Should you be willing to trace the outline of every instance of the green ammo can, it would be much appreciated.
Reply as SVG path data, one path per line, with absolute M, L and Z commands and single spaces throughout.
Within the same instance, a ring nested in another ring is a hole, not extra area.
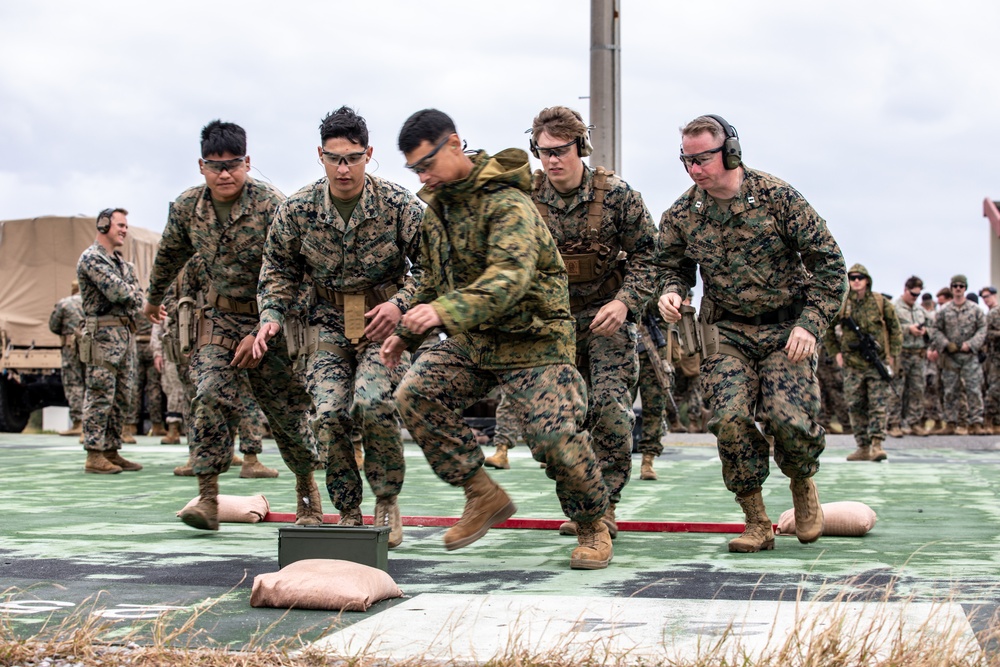
M 278 528 L 278 547 L 279 569 L 297 560 L 312 559 L 335 559 L 355 562 L 387 571 L 389 527 L 385 526 L 376 527 L 372 526 L 355 527 L 339 526 L 288 526 Z

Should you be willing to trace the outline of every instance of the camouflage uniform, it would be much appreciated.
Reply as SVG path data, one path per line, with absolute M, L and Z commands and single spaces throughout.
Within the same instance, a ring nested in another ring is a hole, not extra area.
M 894 370 L 894 383 L 896 390 L 896 397 L 892 402 L 895 413 L 894 417 L 890 417 L 890 423 L 912 428 L 923 425 L 924 399 L 927 345 L 930 335 L 927 313 L 916 301 L 911 307 L 900 297 L 893 301 L 902 333 L 902 348 Z M 925 334 L 915 337 L 908 328 L 912 325 L 923 326 Z
M 483 467 L 484 455 L 460 412 L 499 384 L 535 460 L 547 463 L 546 474 L 556 481 L 556 490 L 564 513 L 575 521 L 594 522 L 605 514 L 608 505 L 607 492 L 584 425 L 588 390 L 574 364 L 574 325 L 569 306 L 566 270 L 550 233 L 528 195 L 531 180 L 526 152 L 509 148 L 493 157 L 481 151 L 472 156 L 473 168 L 467 179 L 417 193 L 428 205 L 421 228 L 419 265 L 422 269 L 412 304 L 432 303 L 450 337 L 421 354 L 404 377 L 396 393 L 402 419 L 439 477 L 454 486 L 464 485 Z M 413 351 L 424 339 L 400 327 L 397 332 Z
M 93 331 L 93 338 L 103 357 L 103 363 L 88 365 L 87 370 L 83 426 L 84 448 L 89 451 L 108 451 L 121 449 L 121 437 L 124 416 L 128 409 L 135 361 L 134 323 L 136 311 L 143 305 L 142 293 L 133 265 L 122 258 L 119 252 L 110 253 L 96 242 L 83 252 L 78 262 L 77 271 L 87 328 Z
M 708 402 L 714 413 L 708 427 L 716 435 L 726 487 L 741 497 L 759 490 L 768 475 L 769 445 L 754 422 L 759 413 L 774 438 L 774 458 L 781 471 L 792 480 L 809 478 L 819 470 L 819 456 L 825 447 L 825 432 L 815 421 L 819 408 L 819 389 L 815 373 L 816 357 L 793 365 L 783 350 L 793 326 L 801 326 L 819 341 L 840 305 L 846 288 L 844 262 L 839 248 L 823 220 L 795 189 L 769 174 L 744 167 L 744 180 L 730 205 L 721 205 L 704 190 L 694 185 L 663 214 L 660 231 L 660 251 L 664 269 L 664 292 L 685 295 L 695 284 L 695 268 L 699 265 L 705 288 L 700 318 L 719 327 L 720 340 L 728 348 L 705 358 L 701 367 Z M 757 315 L 763 323 L 752 324 Z
M 603 272 L 597 278 L 576 282 L 571 260 L 568 264 L 570 304 L 576 324 L 577 366 L 587 383 L 589 398 L 586 425 L 591 433 L 591 443 L 599 462 L 611 504 L 617 503 L 631 472 L 632 431 L 635 423 L 631 390 L 638 382 L 639 368 L 636 323 L 654 290 L 656 229 L 640 194 L 618 177 L 607 174 L 598 242 L 612 250 Z M 540 171 L 536 176 L 532 198 L 539 207 L 563 258 L 583 251 L 574 249 L 590 239 L 589 205 L 598 195 L 595 170 L 584 166 L 583 181 L 568 203 Z M 600 308 L 616 298 L 628 307 L 628 318 L 612 336 L 595 336 L 590 331 L 590 325 Z M 621 267 L 616 260 L 621 249 L 628 254 Z
M 950 423 L 958 423 L 960 419 L 959 408 L 959 383 L 964 382 L 969 424 L 983 424 L 983 403 L 982 394 L 983 372 L 976 354 L 985 344 L 987 329 L 986 316 L 975 303 L 967 300 L 960 307 L 951 301 L 938 312 L 933 333 L 933 345 L 941 354 L 941 373 L 944 392 L 944 420 Z M 964 352 L 960 349 L 963 343 L 968 343 L 970 351 Z
M 69 408 L 71 421 L 75 424 L 82 423 L 86 371 L 86 367 L 80 360 L 74 337 L 77 328 L 82 324 L 84 317 L 82 298 L 78 293 L 57 301 L 49 320 L 49 330 L 62 338 L 61 359 L 61 380 Z
M 987 357 L 984 366 L 986 381 L 985 417 L 995 426 L 1000 425 L 1000 307 L 994 307 L 987 315 L 986 353 Z
M 305 275 L 316 285 L 316 301 L 308 313 L 308 325 L 319 327 L 319 347 L 305 361 L 305 379 L 316 411 L 310 420 L 317 440 L 326 448 L 326 485 L 334 506 L 344 514 L 361 506 L 363 487 L 350 437 L 356 419 L 362 431 L 365 474 L 377 498 L 391 498 L 399 495 L 405 471 L 402 441 L 393 394 L 407 367 L 406 362 L 391 371 L 379 361 L 379 346 L 363 337 L 353 341 L 345 337 L 345 310 L 334 295 L 366 294 L 365 312 L 384 300 L 374 293 L 388 285 L 395 293 L 387 300 L 406 313 L 413 292 L 412 277 L 405 276 L 410 259 L 415 257 L 422 207 L 412 194 L 395 183 L 367 174 L 361 196 L 349 220 L 344 221 L 333 202 L 326 176 L 294 194 L 281 206 L 267 239 L 259 288 L 262 323 L 284 324 L 289 309 L 298 297 Z
M 137 328 L 136 337 L 137 352 L 136 357 L 136 369 L 130 399 L 130 407 L 127 424 L 139 425 L 142 402 L 143 389 L 145 390 L 146 406 L 150 420 L 154 424 L 163 424 L 164 420 L 163 411 L 163 392 L 161 384 L 161 373 L 155 368 L 150 341 L 152 330 L 152 324 L 146 317 L 138 317 L 136 324 Z
M 937 361 L 925 363 L 925 378 L 924 409 L 923 416 L 925 420 L 932 420 L 937 422 L 943 419 L 942 402 L 942 392 L 940 372 L 941 357 Z M 933 346 L 933 332 L 938 311 L 925 311 L 927 318 L 927 329 L 931 337 L 931 346 Z
M 192 354 L 191 370 L 197 389 L 193 404 L 195 457 L 193 468 L 196 475 L 216 475 L 226 471 L 231 463 L 233 436 L 244 411 L 238 376 L 245 371 L 230 365 L 236 345 L 245 337 L 254 334 L 258 323 L 256 295 L 264 241 L 274 213 L 284 198 L 273 186 L 248 178 L 226 221 L 217 220 L 207 185 L 190 187 L 172 203 L 151 276 L 148 298 L 150 305 L 160 305 L 165 292 L 186 261 L 197 252 L 202 256 L 214 290 L 221 296 L 206 307 L 204 322 L 212 322 L 212 339 Z M 308 476 L 318 463 L 315 447 L 300 426 L 310 407 L 310 399 L 301 383 L 295 379 L 283 336 L 278 335 L 257 367 L 246 370 L 254 396 L 266 415 L 284 462 L 297 475 Z
M 826 427 L 832 422 L 836 422 L 844 426 L 849 426 L 850 422 L 847 404 L 844 399 L 843 378 L 841 368 L 837 367 L 834 359 L 826 354 L 825 347 L 818 345 L 819 355 L 817 365 L 817 376 L 819 381 L 821 396 L 821 407 L 818 421 Z
M 839 327 L 830 327 L 823 341 L 827 355 L 831 357 L 841 354 L 843 359 L 844 393 L 848 402 L 851 424 L 858 447 L 871 447 L 874 441 L 884 442 L 886 438 L 887 414 L 891 385 L 881 378 L 874 366 L 863 358 L 858 348 L 859 337 L 843 322 L 843 318 L 852 317 L 862 332 L 871 335 L 880 347 L 879 356 L 886 365 L 888 357 L 898 358 L 902 344 L 902 336 L 896 310 L 888 299 L 871 291 L 872 282 L 869 272 L 859 263 L 849 269 L 848 274 L 861 274 L 866 275 L 868 288 L 862 298 L 858 299 L 854 292 L 850 292 L 838 317 Z

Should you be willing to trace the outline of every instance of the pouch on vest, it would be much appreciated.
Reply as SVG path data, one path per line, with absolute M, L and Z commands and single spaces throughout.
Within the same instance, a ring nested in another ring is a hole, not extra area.
M 184 361 L 180 347 L 180 343 L 176 336 L 168 329 L 163 334 L 161 341 L 162 350 L 164 359 L 169 362 L 175 364 L 182 364 Z
M 194 299 L 190 297 L 185 297 L 179 300 L 177 307 L 179 342 L 181 354 L 189 354 L 194 350 L 198 337 L 198 319 L 195 315 L 195 308 L 196 304 Z
M 306 348 L 308 327 L 305 326 L 301 319 L 292 317 L 294 318 L 286 318 L 284 328 L 284 332 L 287 344 L 288 353 L 289 357 L 293 362 L 297 360 Z

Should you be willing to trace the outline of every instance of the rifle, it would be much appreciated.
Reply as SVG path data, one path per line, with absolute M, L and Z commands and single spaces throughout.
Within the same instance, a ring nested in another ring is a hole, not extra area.
M 883 362 L 879 356 L 882 346 L 869 334 L 861 331 L 858 325 L 851 315 L 840 320 L 858 337 L 858 343 L 851 344 L 850 348 L 859 351 L 864 360 L 871 364 L 883 380 L 888 383 L 894 394 L 899 397 L 892 380 L 892 372 Z

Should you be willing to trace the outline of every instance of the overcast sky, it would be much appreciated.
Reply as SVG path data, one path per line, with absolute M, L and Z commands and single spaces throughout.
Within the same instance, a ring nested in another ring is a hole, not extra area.
M 412 111 L 433 106 L 450 113 L 471 148 L 527 147 L 524 131 L 540 108 L 563 103 L 589 115 L 589 3 L 585 0 L 509 0 L 491 3 L 441 0 L 134 2 L 41 1 L 0 3 L 0 219 L 95 213 L 108 205 L 129 208 L 131 224 L 162 231 L 169 201 L 202 179 L 197 170 L 199 128 L 216 117 L 245 126 L 254 173 L 289 194 L 322 175 L 316 156 L 319 119 L 343 103 L 355 107 L 368 120 L 376 173 L 414 190 L 420 187 L 394 146 L 399 126 Z M 917 272 L 935 292 L 955 272 L 967 273 L 973 289 L 989 282 L 989 231 L 981 210 L 984 197 L 1000 199 L 996 129 L 1000 100 L 997 72 L 1000 3 L 982 1 L 676 2 L 621 0 L 622 176 L 641 192 L 655 220 L 691 184 L 678 160 L 678 127 L 701 113 L 719 113 L 740 131 L 745 163 L 791 182 L 827 221 L 849 264 L 860 261 L 870 269 L 877 289 L 898 295 L 907 276 Z

